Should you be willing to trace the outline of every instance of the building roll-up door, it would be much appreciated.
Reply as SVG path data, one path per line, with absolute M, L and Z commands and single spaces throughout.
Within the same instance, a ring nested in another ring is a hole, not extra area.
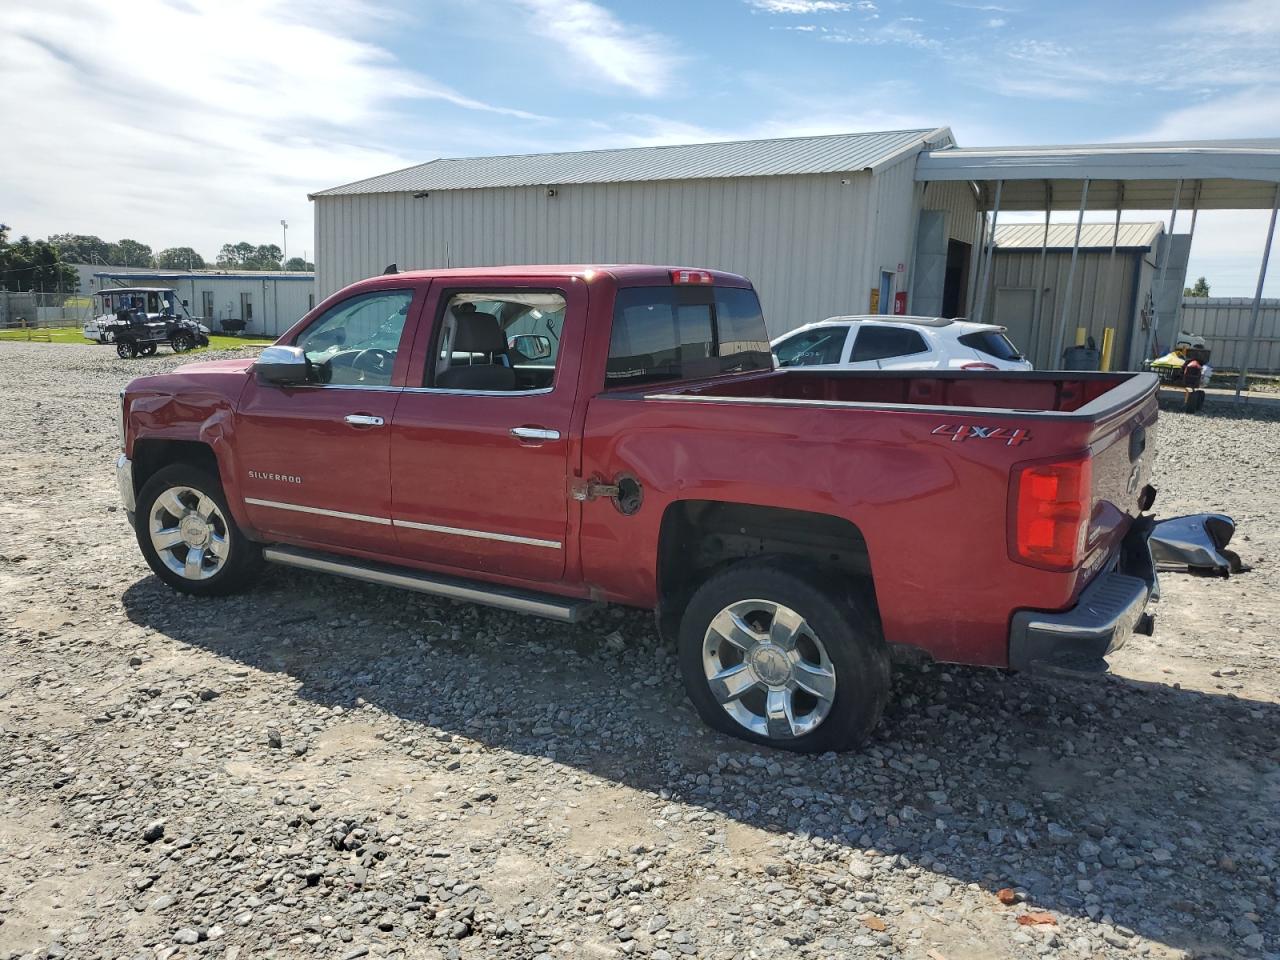
M 912 288 L 912 301 L 907 307 L 909 313 L 921 316 L 940 316 L 942 312 L 943 296 L 946 272 L 947 249 L 946 210 L 920 210 L 916 249 L 915 276 Z

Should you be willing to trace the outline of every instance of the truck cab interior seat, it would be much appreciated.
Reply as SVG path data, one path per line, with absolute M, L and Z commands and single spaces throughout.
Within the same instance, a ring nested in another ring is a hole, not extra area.
M 461 313 L 454 312 L 456 327 L 450 349 L 451 358 L 449 367 L 438 374 L 435 386 L 446 389 L 475 390 L 517 390 L 516 371 L 502 363 L 507 351 L 507 342 L 497 319 L 491 314 L 479 312 Z M 466 362 L 456 359 L 458 352 L 473 355 Z M 483 359 L 476 360 L 475 354 L 483 355 Z

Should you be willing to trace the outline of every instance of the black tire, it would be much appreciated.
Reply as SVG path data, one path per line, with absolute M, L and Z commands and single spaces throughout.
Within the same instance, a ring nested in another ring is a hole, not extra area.
M 263 565 L 261 549 L 259 545 L 247 539 L 237 526 L 229 508 L 221 485 L 217 477 L 198 467 L 183 462 L 163 467 L 147 480 L 138 495 L 135 523 L 136 538 L 144 558 L 157 576 L 176 591 L 198 596 L 221 596 L 241 591 L 250 584 Z M 187 488 L 209 498 L 216 506 L 218 513 L 217 520 L 228 549 L 219 569 L 203 579 L 191 579 L 169 567 L 161 557 L 151 537 L 151 524 L 158 498 L 173 488 Z
M 804 566 L 791 559 L 774 558 L 739 562 L 707 580 L 694 594 L 683 615 L 679 631 L 678 656 L 687 694 L 703 720 L 717 731 L 748 741 L 795 752 L 812 753 L 847 750 L 860 746 L 875 728 L 887 703 L 891 684 L 890 660 L 877 615 L 856 585 L 832 573 Z M 802 735 L 776 737 L 754 732 L 734 718 L 713 694 L 704 669 L 703 644 L 714 618 L 731 605 L 748 599 L 784 605 L 802 617 L 821 643 L 835 675 L 835 694 L 824 718 Z
M 138 354 L 138 348 L 136 343 L 131 340 L 118 340 L 116 343 L 116 351 L 118 356 L 122 359 L 130 359 L 135 358 Z
M 181 333 L 173 336 L 170 341 L 170 346 L 175 353 L 183 353 L 188 351 L 194 347 L 194 340 L 187 334 Z
M 141 346 L 139 351 L 142 356 L 151 356 L 156 354 L 157 350 L 157 345 L 154 343 L 149 343 Z

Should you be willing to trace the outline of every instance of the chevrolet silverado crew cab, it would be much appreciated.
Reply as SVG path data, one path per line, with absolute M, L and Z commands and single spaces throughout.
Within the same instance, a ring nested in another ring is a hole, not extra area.
M 854 747 L 873 730 L 890 692 L 890 651 L 896 648 L 952 663 L 1083 673 L 1106 671 L 1105 655 L 1153 622 L 1144 609 L 1157 584 L 1148 544 L 1158 379 L 1150 373 L 776 370 L 756 293 L 745 278 L 711 270 L 609 265 L 456 269 L 386 274 L 348 286 L 320 304 L 257 358 L 197 363 L 133 381 L 123 392 L 119 489 L 141 551 L 155 574 L 178 591 L 211 597 L 250 586 L 266 561 L 574 622 L 601 603 L 653 609 L 664 636 L 675 639 L 687 693 L 706 723 L 726 733 L 793 751 L 821 751 Z

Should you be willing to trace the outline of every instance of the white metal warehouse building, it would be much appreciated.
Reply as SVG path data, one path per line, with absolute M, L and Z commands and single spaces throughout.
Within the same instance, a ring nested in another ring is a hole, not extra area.
M 995 320 L 999 286 L 1011 286 L 991 265 L 1006 258 L 991 241 L 1010 211 L 1044 211 L 1039 267 L 1012 282 L 1032 292 L 1029 355 L 1038 367 L 1056 367 L 1079 327 L 1096 327 L 1097 295 L 1132 283 L 1133 262 L 1118 263 L 1121 211 L 1162 210 L 1168 213 L 1166 234 L 1186 239 L 1156 245 L 1154 309 L 1107 301 L 1116 318 L 1116 365 L 1134 367 L 1177 334 L 1181 276 L 1175 248 L 1189 248 L 1200 209 L 1272 209 L 1272 236 L 1280 194 L 1280 140 L 981 148 L 959 148 L 947 127 L 869 133 L 516 156 L 441 159 L 311 194 L 315 207 L 316 291 L 319 298 L 396 263 L 401 270 L 524 263 L 656 263 L 721 269 L 749 276 L 760 293 L 771 337 L 826 316 L 894 312 Z M 1087 276 L 1098 258 L 1080 253 L 1084 221 L 1087 211 L 1114 213 L 1105 275 Z M 1053 246 L 1055 274 L 1047 274 L 1053 211 L 1072 211 L 1068 246 Z M 1002 322 L 1012 308 L 1006 294 Z M 1130 279 L 1109 274 L 1123 268 Z
M 505 157 L 440 160 L 314 194 L 317 292 L 322 296 L 395 263 L 402 269 L 530 263 L 640 262 L 724 269 L 750 276 L 759 291 L 772 336 L 818 318 L 873 307 L 891 311 L 895 293 L 904 292 L 914 237 L 909 214 L 916 196 L 915 157 L 922 149 L 953 144 L 949 129 L 938 129 Z M 939 211 L 940 236 L 964 245 L 964 256 L 976 237 L 978 215 L 974 192 L 967 184 L 947 184 L 931 192 L 930 207 Z M 956 270 L 957 295 L 964 277 Z

